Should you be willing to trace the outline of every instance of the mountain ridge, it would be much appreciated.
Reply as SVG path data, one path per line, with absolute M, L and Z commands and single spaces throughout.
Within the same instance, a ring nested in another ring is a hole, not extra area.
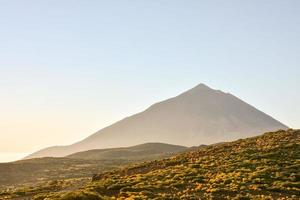
M 256 135 L 262 132 L 274 131 L 280 129 L 287 129 L 288 127 L 266 114 L 231 94 L 212 89 L 204 84 L 198 84 L 197 86 L 172 98 L 161 101 L 152 105 L 145 110 L 141 112 L 125 118 L 109 126 L 102 129 L 83 140 L 68 146 L 59 146 L 46 148 L 28 156 L 27 158 L 50 156 L 58 157 L 68 155 L 80 151 L 105 148 L 134 146 L 142 143 L 155 142 L 159 142 L 187 146 L 193 146 L 203 144 L 209 144 L 237 139 Z
M 162 157 L 167 155 L 185 151 L 186 150 L 188 150 L 188 148 L 183 146 L 161 143 L 143 143 L 145 144 L 141 144 L 129 147 L 112 148 L 104 149 L 94 149 L 81 152 L 77 152 L 73 154 L 66 156 L 66 158 L 81 159 L 89 159 L 96 160 L 107 159 L 105 160 L 112 159 L 129 159 L 131 158 L 143 160 L 144 159 L 149 158 L 150 155 L 154 157 L 156 154 L 158 158 L 159 157 Z

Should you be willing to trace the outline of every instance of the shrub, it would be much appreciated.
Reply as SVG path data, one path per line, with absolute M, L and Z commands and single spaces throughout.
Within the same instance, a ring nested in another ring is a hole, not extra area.
M 77 191 L 75 192 L 71 192 L 64 195 L 62 195 L 60 199 L 63 200 L 103 200 L 103 198 L 97 194 L 92 192 L 81 191 Z

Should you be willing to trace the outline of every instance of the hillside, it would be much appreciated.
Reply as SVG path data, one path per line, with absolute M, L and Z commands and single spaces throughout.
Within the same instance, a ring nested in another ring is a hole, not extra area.
M 115 160 L 119 159 L 130 160 L 147 160 L 151 158 L 158 158 L 166 156 L 166 155 L 184 151 L 188 149 L 188 148 L 183 146 L 166 144 L 160 143 L 147 143 L 145 144 L 138 145 L 131 147 L 118 148 L 104 149 L 97 149 L 80 152 L 67 156 L 67 158 L 79 159 L 100 160 Z
M 114 197 L 121 199 L 200 199 L 299 199 L 300 189 L 300 130 L 289 130 L 266 133 L 261 136 L 246 139 L 242 139 L 232 142 L 209 146 L 204 148 L 200 148 L 194 151 L 180 154 L 171 158 L 155 161 L 147 162 L 130 167 L 105 173 L 99 174 L 93 177 L 93 181 L 79 189 L 73 191 L 58 193 L 37 194 L 34 199 L 43 199 L 47 198 L 54 199 L 110 199 Z
M 99 131 L 80 142 L 67 146 L 50 147 L 37 152 L 27 157 L 28 158 L 43 157 L 47 156 L 54 157 L 66 156 L 78 152 L 93 149 L 99 149 L 131 146 L 151 142 L 158 142 L 188 146 L 197 146 L 200 144 L 209 144 L 227 141 L 254 136 L 266 131 L 275 131 L 281 129 L 287 129 L 286 126 L 271 117 L 239 99 L 231 94 L 209 88 L 205 84 L 201 84 L 175 97 L 153 105 L 143 112 L 124 119 L 114 124 Z
M 24 160 L 8 163 L 0 163 L 0 187 L 6 185 L 13 185 L 36 182 L 67 179 L 74 178 L 83 178 L 90 177 L 95 174 L 105 170 L 110 170 L 132 163 L 152 160 L 161 158 L 165 158 L 188 149 L 187 147 L 166 144 L 158 143 L 148 143 L 131 147 L 94 150 L 74 154 L 64 158 L 53 158 L 49 157 Z

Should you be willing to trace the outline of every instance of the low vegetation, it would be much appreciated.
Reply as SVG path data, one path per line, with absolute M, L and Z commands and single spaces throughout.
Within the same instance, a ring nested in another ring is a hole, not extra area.
M 266 133 L 261 136 L 246 139 L 242 139 L 234 142 L 213 145 L 198 149 L 165 159 L 147 162 L 95 175 L 92 180 L 75 189 L 66 189 L 65 191 L 55 192 L 56 191 L 35 194 L 31 197 L 38 200 L 47 199 L 76 199 L 80 200 L 89 199 L 241 199 L 300 199 L 300 130 L 289 130 Z M 18 196 L 26 195 L 26 191 Z

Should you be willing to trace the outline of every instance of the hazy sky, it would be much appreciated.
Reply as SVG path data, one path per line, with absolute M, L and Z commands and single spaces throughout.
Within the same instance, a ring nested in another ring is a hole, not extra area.
M 210 1 L 140 0 L 101 1 L 47 0 L 43 1 L 1 0 L 0 6 L 0 162 L 18 158 L 23 154 L 34 151 L 47 146 L 69 144 L 84 138 L 101 128 L 127 116 L 143 110 L 154 103 L 176 95 L 202 82 L 210 86 L 233 94 L 291 127 L 300 129 L 300 0 L 261 0 L 251 1 L 229 0 Z

